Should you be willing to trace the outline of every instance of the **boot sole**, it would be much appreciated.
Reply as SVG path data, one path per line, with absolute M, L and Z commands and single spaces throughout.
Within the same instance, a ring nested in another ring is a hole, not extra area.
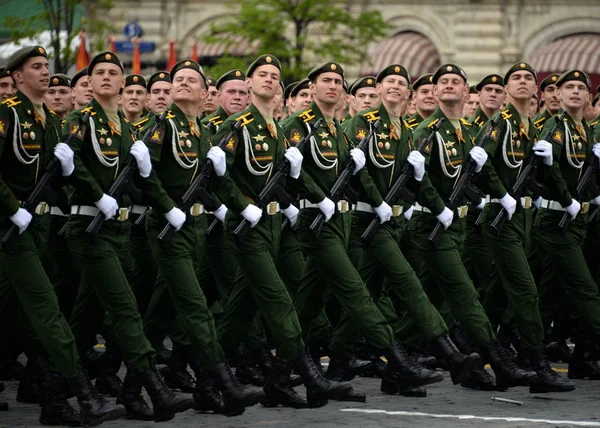
M 268 399 L 260 400 L 260 404 L 264 407 L 269 408 L 274 408 L 279 406 L 284 407 L 298 409 L 308 409 L 309 407 L 308 402 L 304 401 L 303 403 L 295 403 L 280 401 L 275 401 Z
M 100 415 L 98 419 L 90 421 L 86 421 L 82 420 L 81 422 L 82 426 L 96 426 L 102 424 L 103 422 L 116 420 L 122 418 L 126 416 L 126 412 L 124 408 L 118 408 L 107 413 Z

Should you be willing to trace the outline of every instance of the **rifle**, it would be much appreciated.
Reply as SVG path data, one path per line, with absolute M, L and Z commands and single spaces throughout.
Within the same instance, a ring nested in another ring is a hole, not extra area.
M 335 182 L 330 191 L 330 199 L 335 205 L 342 198 L 349 186 L 349 182 L 356 166 L 356 165 L 351 156 L 346 162 L 341 172 Z M 380 125 L 381 121 L 379 118 L 373 125 L 370 131 L 360 142 L 357 148 L 363 151 L 366 149 L 367 145 Z M 321 212 L 319 212 L 310 226 L 310 229 L 318 236 L 325 222 L 325 215 Z
M 595 184 L 596 175 L 599 165 L 598 158 L 592 154 L 592 158 L 590 161 L 586 170 L 579 180 L 576 189 L 576 197 L 580 198 L 588 187 L 594 196 L 600 194 L 600 188 Z M 564 237 L 566 231 L 572 219 L 570 213 L 565 212 L 559 223 L 559 232 L 562 237 Z M 592 213 L 595 217 L 596 214 Z
M 404 165 L 402 173 L 396 180 L 388 192 L 384 200 L 390 206 L 395 205 L 401 196 L 407 202 L 412 203 L 416 201 L 416 196 L 407 189 L 407 185 L 414 172 L 414 167 L 407 161 Z M 419 145 L 418 150 L 422 155 L 432 143 L 436 134 L 444 123 L 446 118 L 441 117 L 436 123 L 433 128 L 433 132 Z M 375 234 L 380 224 L 379 218 L 375 215 L 371 222 L 361 236 L 362 240 L 367 243 L 371 241 Z
M 274 195 L 278 193 L 278 189 L 289 174 L 291 166 L 289 161 L 285 159 L 276 172 L 261 191 L 256 199 L 255 205 L 263 211 L 272 199 Z M 314 134 L 318 129 L 323 121 L 320 117 L 307 134 L 294 146 L 300 150 Z M 250 229 L 250 222 L 243 218 L 242 220 L 233 233 L 237 238 L 243 238 Z
M 474 190 L 471 186 L 471 181 L 477 167 L 476 161 L 469 157 L 464 170 L 454 187 L 447 202 L 448 207 L 453 211 L 458 207 L 464 195 L 468 194 L 469 199 L 477 198 L 477 200 L 481 200 L 477 191 Z M 434 246 L 435 246 L 445 229 L 443 224 L 439 220 L 428 239 Z M 478 147 L 483 149 L 491 137 L 498 123 L 498 119 L 492 119 L 489 127 Z
M 511 196 L 518 201 L 523 194 L 527 186 L 535 188 L 534 193 L 537 194 L 541 193 L 541 185 L 534 180 L 535 173 L 542 159 L 541 157 L 534 155 L 533 156 L 530 161 L 517 178 L 510 192 Z M 507 211 L 503 208 L 498 214 L 491 225 L 498 235 L 507 220 Z M 563 112 L 560 116 L 556 117 L 556 121 L 552 129 L 548 130 L 541 139 L 544 140 L 549 140 L 555 132 L 560 124 L 563 122 L 566 112 Z
M 59 159 L 55 157 L 49 162 L 46 168 L 46 171 L 39 180 L 29 196 L 22 205 L 23 208 L 33 214 L 37 206 L 59 172 L 61 165 Z M 70 145 L 72 141 L 78 133 L 85 134 L 91 113 L 87 112 L 84 116 L 80 118 L 77 128 L 73 129 L 66 139 L 65 144 Z M 18 227 L 13 224 L 5 235 L 2 240 L 2 244 L 6 247 L 10 247 L 10 242 L 17 233 L 18 236 Z
M 126 187 L 132 178 L 137 168 L 137 162 L 131 155 L 125 167 L 121 171 L 111 186 L 108 193 L 111 197 L 115 198 L 125 191 Z M 92 236 L 96 236 L 106 219 L 106 217 L 103 212 L 99 211 L 87 228 L 85 232 Z M 145 144 L 147 144 L 152 136 L 157 130 L 166 117 L 168 110 L 165 110 L 161 115 L 156 118 L 156 121 L 152 128 L 148 129 L 141 140 Z
M 206 182 L 210 177 L 214 170 L 214 165 L 210 159 L 206 159 L 206 161 L 202 166 L 198 173 L 185 192 L 181 199 L 181 202 L 178 206 L 186 215 L 194 204 L 196 200 L 201 199 L 203 203 L 212 199 L 206 188 Z M 222 149 L 229 141 L 239 129 L 243 123 L 241 119 L 231 124 L 231 131 L 219 141 L 218 147 Z M 158 239 L 163 241 L 168 242 L 172 239 L 175 228 L 168 222 L 158 236 Z

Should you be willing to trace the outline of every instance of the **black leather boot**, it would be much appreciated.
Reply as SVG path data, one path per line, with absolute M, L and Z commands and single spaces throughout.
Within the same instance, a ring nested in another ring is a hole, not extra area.
M 527 355 L 532 367 L 537 375 L 530 383 L 530 393 L 564 392 L 572 391 L 575 390 L 575 385 L 568 379 L 560 377 L 551 367 L 544 354 L 544 346 L 542 345 L 537 347 L 524 350 Z
M 216 414 L 224 414 L 225 408 L 221 393 L 215 386 L 214 377 L 210 375 L 203 369 L 200 357 L 196 354 L 191 353 L 188 357 L 188 362 L 196 377 L 196 382 L 193 396 L 195 404 L 193 409 L 200 412 L 213 412 Z
M 241 354 L 238 359 L 235 374 L 236 378 L 243 384 L 250 384 L 259 387 L 263 387 L 265 382 L 263 375 L 260 370 L 255 359 L 256 352 L 249 352 L 244 345 L 241 349 Z
M 558 322 L 554 321 L 553 325 L 547 335 L 547 343 L 545 352 L 548 360 L 552 362 L 560 362 L 569 363 L 572 356 L 572 352 L 566 341 L 570 335 L 569 329 L 564 327 Z
M 114 405 L 107 402 L 95 389 L 85 370 L 81 370 L 71 377 L 69 380 L 70 385 L 76 396 L 80 407 L 81 425 L 88 425 L 92 426 L 97 425 L 105 421 L 109 421 L 118 419 L 124 417 L 126 413 L 124 407 L 120 405 Z
M 339 398 L 345 396 L 351 391 L 352 387 L 349 383 L 330 381 L 323 376 L 308 353 L 303 349 L 294 363 L 296 371 L 301 377 L 307 389 L 307 400 L 310 408 L 322 407 L 327 404 L 329 398 Z
M 590 344 L 587 339 L 579 339 L 576 344 L 569 362 L 568 369 L 568 377 L 574 379 L 581 379 L 600 380 L 600 367 L 594 357 Z
M 517 365 L 514 359 L 509 356 L 498 340 L 493 339 L 484 351 L 490 362 L 492 368 L 495 374 L 497 387 L 500 390 L 505 390 L 510 387 L 521 386 L 528 386 L 532 380 L 536 378 L 536 373 L 531 371 L 527 371 Z
M 120 392 L 117 398 L 116 403 L 124 406 L 126 411 L 126 418 L 128 419 L 149 421 L 154 420 L 154 413 L 147 404 L 142 396 L 142 388 L 139 377 L 136 376 L 128 369 Z
M 105 366 L 105 361 L 104 353 L 98 352 L 92 347 L 90 347 L 81 352 L 80 353 L 80 357 L 81 363 L 88 374 L 90 379 L 96 379 L 100 373 L 100 372 Z
M 221 392 L 223 398 L 224 408 L 224 414 L 227 416 L 235 416 L 243 414 L 246 408 L 254 405 L 264 398 L 264 394 L 262 390 L 247 387 L 240 383 L 233 374 L 229 366 L 225 363 L 219 363 L 211 372 L 216 386 Z
M 489 374 L 482 364 L 481 366 L 477 367 L 469 372 L 467 379 L 460 385 L 466 388 L 471 389 L 486 391 L 494 391 L 498 390 L 494 377 Z
M 168 364 L 170 359 L 171 351 L 163 346 L 161 346 L 161 348 L 156 350 L 156 364 L 159 365 L 166 365 Z
M 461 383 L 467 380 L 469 371 L 478 367 L 482 364 L 480 356 L 474 352 L 466 355 L 459 352 L 459 351 L 447 334 L 442 334 L 433 341 L 432 346 L 436 353 L 445 359 L 450 371 L 452 381 L 455 385 Z
M 309 408 L 308 402 L 297 394 L 293 389 L 289 380 L 292 368 L 292 363 L 287 361 L 273 356 L 268 372 L 262 374 L 266 380 L 263 390 L 265 394 L 265 398 L 260 401 L 263 406 L 268 407 L 275 407 L 280 406 L 298 409 Z
M 49 383 L 49 362 L 47 357 L 34 356 L 30 356 L 27 361 L 24 373 L 19 381 L 16 399 L 18 402 L 30 404 L 42 404 L 45 398 L 45 391 Z
M 339 382 L 344 382 L 352 380 L 355 376 L 350 371 L 350 366 L 352 359 L 341 357 L 331 357 L 326 376 L 327 379 Z M 343 396 L 336 398 L 331 398 L 339 401 L 343 401 L 366 402 L 366 395 L 356 391 L 352 388 L 350 392 Z M 370 362 L 363 361 L 366 364 L 370 364 Z
M 40 424 L 45 425 L 63 425 L 75 427 L 81 426 L 81 416 L 68 404 L 65 392 L 69 389 L 67 378 L 58 373 L 50 372 L 49 377 L 49 382 L 43 402 L 41 406 L 41 412 L 39 420 Z
M 193 393 L 195 388 L 195 383 L 194 379 L 187 370 L 188 359 L 186 356 L 193 352 L 189 350 L 183 350 L 178 347 L 174 347 L 170 354 L 169 362 L 165 368 L 160 371 L 168 387 L 172 389 L 178 389 L 186 393 Z
M 164 381 L 154 367 L 141 375 L 141 381 L 152 401 L 154 414 L 154 422 L 161 422 L 173 419 L 175 413 L 183 412 L 194 407 L 194 400 L 190 397 L 169 390 Z
M 102 364 L 95 382 L 96 391 L 104 395 L 109 395 L 112 397 L 117 397 L 121 390 L 122 386 L 122 382 L 117 373 L 119 370 L 123 361 L 122 355 L 119 349 L 113 343 L 109 348 L 99 359 Z
M 274 357 L 268 344 L 263 343 L 261 347 L 255 353 L 255 360 L 261 370 L 263 375 L 263 380 L 266 373 L 267 374 L 270 373 L 272 361 Z M 302 378 L 298 375 L 292 372 L 290 375 L 290 384 L 293 388 L 299 386 L 303 384 Z
M 441 373 L 429 370 L 413 364 L 410 359 L 406 350 L 400 343 L 393 343 L 386 351 L 386 355 L 388 362 L 385 374 L 382 380 L 382 385 L 381 389 L 393 393 L 394 389 L 394 384 L 396 384 L 398 390 L 405 390 L 408 388 L 423 386 L 443 381 L 443 376 Z

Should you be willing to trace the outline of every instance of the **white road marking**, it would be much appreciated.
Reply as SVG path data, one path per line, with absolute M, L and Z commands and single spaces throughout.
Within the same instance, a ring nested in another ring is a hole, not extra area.
M 396 411 L 390 411 L 375 409 L 340 409 L 340 411 L 347 412 L 351 412 L 371 414 L 384 414 L 394 416 L 417 416 L 442 419 L 478 420 L 485 421 L 519 422 L 527 422 L 544 424 L 580 426 L 587 427 L 600 427 L 600 422 L 582 421 L 556 420 L 523 418 L 517 417 L 493 417 L 469 415 L 435 414 L 418 412 Z

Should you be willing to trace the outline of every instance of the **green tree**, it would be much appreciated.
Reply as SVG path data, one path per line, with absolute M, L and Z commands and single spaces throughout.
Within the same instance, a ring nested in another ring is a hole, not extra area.
M 283 77 L 287 80 L 297 80 L 303 78 L 316 63 L 332 60 L 347 65 L 355 65 L 364 61 L 369 43 L 376 42 L 386 36 L 391 26 L 385 22 L 378 11 L 367 11 L 358 1 L 348 0 L 239 0 L 230 5 L 235 10 L 230 16 L 212 25 L 210 35 L 204 39 L 209 43 L 219 42 L 232 46 L 242 38 L 252 42 L 258 42 L 260 52 L 273 54 L 281 60 L 284 66 Z M 208 70 L 216 77 L 231 68 L 234 64 L 243 69 L 248 63 L 248 58 L 233 59 L 230 55 L 226 55 Z
M 106 39 L 105 34 L 113 28 L 102 17 L 113 5 L 113 0 L 35 0 L 40 6 L 37 13 L 26 16 L 7 16 L 2 21 L 2 25 L 11 30 L 11 38 L 15 43 L 24 38 L 32 38 L 46 30 L 50 32 L 50 46 L 44 46 L 48 48 L 52 47 L 55 72 L 65 73 L 74 62 L 77 51 L 71 49 L 71 43 L 83 28 L 89 34 L 93 34 L 96 42 L 91 46 L 92 51 L 101 49 Z M 60 37 L 63 31 L 66 37 Z

